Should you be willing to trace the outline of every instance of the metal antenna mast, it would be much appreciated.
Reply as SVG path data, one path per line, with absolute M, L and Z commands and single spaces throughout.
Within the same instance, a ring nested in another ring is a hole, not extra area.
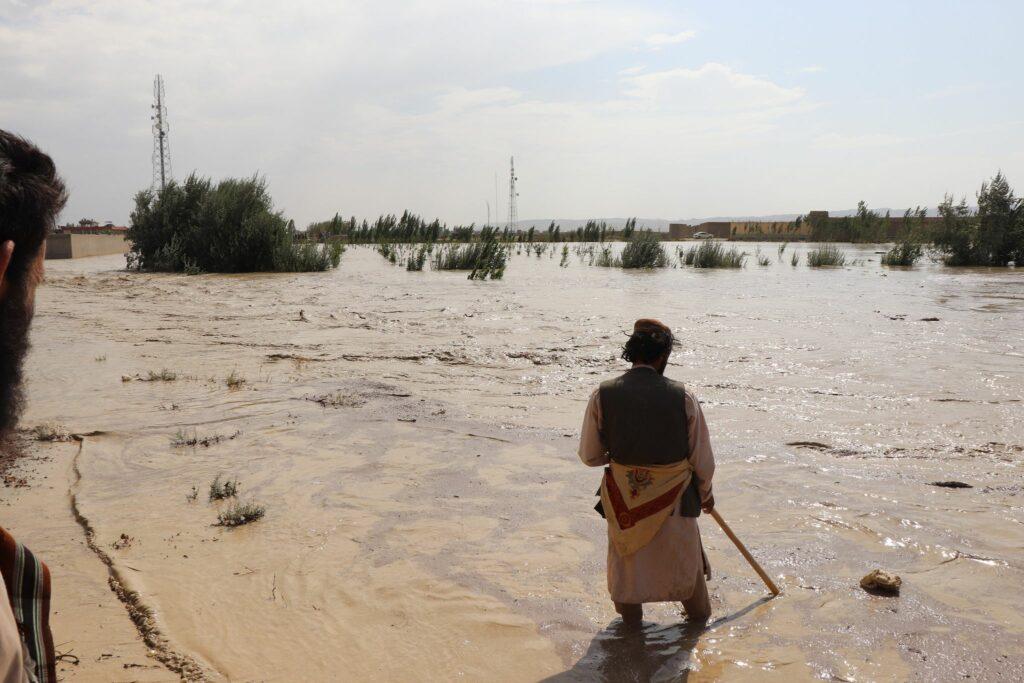
M 514 166 L 514 157 L 510 157 L 510 170 L 509 193 L 509 213 L 508 226 L 510 230 L 515 230 L 518 221 L 517 202 L 518 193 L 516 190 L 516 182 L 518 179 L 515 173 Z
M 151 118 L 154 138 L 152 159 L 153 167 L 153 179 L 152 184 L 154 188 L 159 184 L 161 192 L 166 186 L 167 181 L 171 180 L 171 171 L 168 132 L 167 112 L 165 102 L 164 84 L 162 76 L 158 74 L 154 80 L 154 103 L 151 107 L 153 111 Z

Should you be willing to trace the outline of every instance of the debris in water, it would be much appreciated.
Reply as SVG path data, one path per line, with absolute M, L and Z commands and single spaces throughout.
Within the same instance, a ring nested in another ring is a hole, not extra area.
M 786 443 L 787 446 L 809 448 L 819 450 L 828 450 L 832 447 L 828 445 L 820 442 L 808 441 L 795 441 Z
M 941 321 L 940 320 L 940 318 L 936 317 L 924 317 L 926 318 L 921 318 L 920 321 L 929 322 Z
M 135 539 L 127 534 L 125 533 L 121 533 L 119 538 L 112 543 L 112 547 L 117 550 L 125 549 L 129 547 L 134 543 Z
M 952 480 L 948 481 L 939 481 L 931 482 L 930 485 L 939 487 L 960 489 L 973 488 L 973 486 L 964 482 Z
M 861 579 L 860 585 L 865 591 L 890 595 L 898 595 L 901 587 L 902 581 L 900 577 L 880 569 L 875 569 Z

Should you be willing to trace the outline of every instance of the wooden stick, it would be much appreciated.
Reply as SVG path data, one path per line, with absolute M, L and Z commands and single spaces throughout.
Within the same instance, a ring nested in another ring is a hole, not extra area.
M 720 515 L 716 509 L 712 509 L 709 514 L 713 517 L 725 533 L 764 582 L 774 596 L 778 596 L 781 592 L 777 586 L 758 563 Z

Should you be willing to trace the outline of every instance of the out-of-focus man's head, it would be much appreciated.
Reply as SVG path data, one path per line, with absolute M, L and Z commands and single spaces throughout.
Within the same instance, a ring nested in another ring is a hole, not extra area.
M 66 190 L 50 157 L 26 140 L 0 129 L 0 438 L 6 436 L 15 425 L 23 405 L 22 366 L 29 347 L 29 329 L 33 313 L 35 290 L 42 278 L 45 241 L 66 201 Z

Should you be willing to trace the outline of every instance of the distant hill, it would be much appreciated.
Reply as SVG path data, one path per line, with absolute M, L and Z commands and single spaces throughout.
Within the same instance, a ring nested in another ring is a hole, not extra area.
M 733 216 L 717 216 L 701 218 L 670 219 L 656 218 L 637 218 L 637 225 L 659 231 L 667 231 L 670 223 L 680 223 L 695 225 L 706 222 L 721 222 L 766 221 L 770 222 L 791 221 L 804 214 L 790 213 L 784 214 Z M 533 227 L 539 230 L 546 230 L 552 220 L 564 230 L 574 230 L 585 225 L 588 220 L 605 221 L 611 228 L 620 229 L 625 225 L 626 218 L 598 218 L 589 219 L 545 218 L 519 220 L 518 226 L 523 229 Z M 907 209 L 869 208 L 883 216 L 888 211 L 892 217 L 902 216 Z M 839 217 L 856 215 L 857 208 L 841 210 L 830 210 L 829 215 Z M 938 216 L 935 207 L 929 207 L 927 216 Z

